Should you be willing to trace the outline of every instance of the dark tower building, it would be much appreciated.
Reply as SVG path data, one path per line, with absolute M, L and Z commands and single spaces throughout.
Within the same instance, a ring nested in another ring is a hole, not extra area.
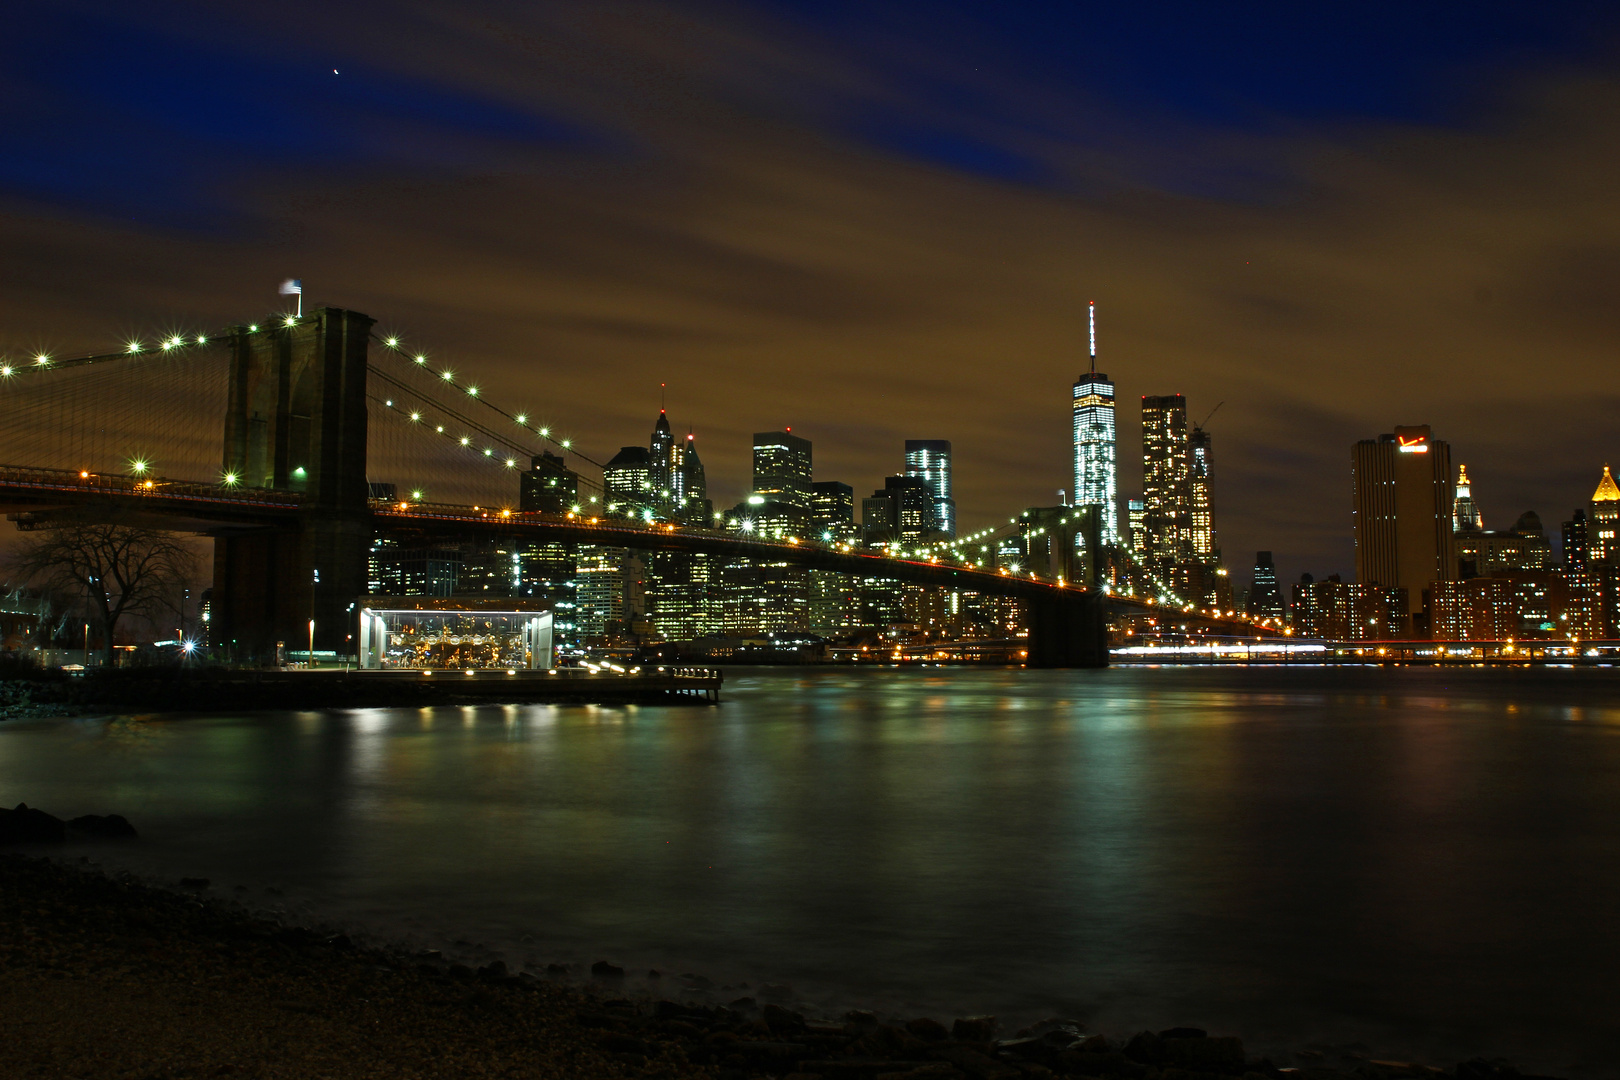
M 810 441 L 785 431 L 754 434 L 754 492 L 768 502 L 782 504 L 807 518 L 810 505 L 810 490 L 812 482 L 812 445 Z
M 833 480 L 812 484 L 811 524 L 817 535 L 824 540 L 849 540 L 853 538 L 854 508 L 853 487 Z
M 568 468 L 563 457 L 545 450 L 541 455 L 533 458 L 530 470 L 522 475 L 520 483 L 520 510 L 528 512 L 565 513 L 578 507 L 578 475 Z
M 679 460 L 680 452 L 670 428 L 665 411 L 661 409 L 652 434 L 649 447 L 648 477 L 653 499 L 661 506 L 679 506 L 681 473 Z
M 1571 570 L 1585 569 L 1588 561 L 1587 555 L 1588 523 L 1584 509 L 1576 508 L 1571 519 L 1562 523 L 1562 543 L 1561 558 L 1565 568 Z
M 622 448 L 604 467 L 604 497 L 607 512 L 613 516 L 641 519 L 651 514 L 655 503 L 650 476 L 650 454 L 644 446 L 628 446 Z
M 1285 615 L 1285 603 L 1277 581 L 1276 572 L 1271 551 L 1258 551 L 1256 555 L 1252 582 L 1246 606 L 1247 613 L 1251 618 L 1283 620 Z
M 707 494 L 705 471 L 695 445 L 695 438 L 690 432 L 679 452 L 679 501 L 676 505 L 676 517 L 680 523 L 708 528 L 713 524 L 713 505 Z
M 921 539 L 929 530 L 933 507 L 932 493 L 920 478 L 905 476 L 890 476 L 885 479 L 885 488 L 874 491 L 873 496 L 862 501 L 862 541 L 869 546 L 897 542 L 911 542 Z
M 1395 428 L 1394 432 L 1356 443 L 1352 452 L 1357 584 L 1406 589 L 1406 613 L 1420 615 L 1425 609 L 1424 593 L 1436 582 L 1458 579 L 1454 524 L 1455 499 L 1452 485 L 1448 443 L 1433 439 L 1431 429 L 1427 425 Z M 1412 627 L 1419 636 L 1427 636 L 1427 627 L 1420 624 Z

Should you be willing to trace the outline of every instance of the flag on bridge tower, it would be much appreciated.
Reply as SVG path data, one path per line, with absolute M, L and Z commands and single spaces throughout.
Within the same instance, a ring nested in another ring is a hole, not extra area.
M 301 296 L 302 290 L 301 279 L 287 279 L 281 285 L 279 291 L 281 295 L 294 295 L 298 296 L 298 304 L 297 315 L 301 318 Z

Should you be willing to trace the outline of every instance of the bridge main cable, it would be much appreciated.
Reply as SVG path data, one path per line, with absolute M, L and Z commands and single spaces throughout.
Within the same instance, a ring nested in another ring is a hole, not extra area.
M 524 430 L 600 469 L 605 468 L 604 464 L 572 447 L 571 439 L 559 439 L 552 435 L 548 426 L 532 425 L 527 414 L 508 411 L 481 395 L 476 384 L 458 382 L 448 367 L 435 372 L 443 384 L 453 387 Z M 372 337 L 386 349 L 402 357 L 409 356 L 397 337 L 382 337 L 373 333 Z M 422 370 L 432 372 L 425 354 L 419 353 L 410 358 Z M 469 424 L 474 423 L 468 418 L 457 416 Z M 454 413 L 447 406 L 445 411 Z

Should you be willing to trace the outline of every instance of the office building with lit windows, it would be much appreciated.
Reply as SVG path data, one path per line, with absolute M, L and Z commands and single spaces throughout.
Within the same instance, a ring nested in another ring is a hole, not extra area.
M 812 443 L 808 440 L 783 431 L 755 433 L 753 451 L 753 493 L 767 503 L 777 503 L 798 512 L 807 519 L 811 503 L 812 469 Z
M 930 492 L 932 507 L 930 529 L 948 538 L 954 538 L 956 534 L 955 503 L 952 492 L 952 446 L 948 440 L 906 440 L 905 445 L 905 476 L 921 479 Z
M 650 520 L 654 509 L 654 498 L 651 480 L 649 450 L 641 446 L 622 447 L 603 469 L 605 507 L 610 516 Z
M 1155 571 L 1169 579 L 1173 571 L 1190 560 L 1192 523 L 1189 452 L 1185 398 L 1180 394 L 1142 397 L 1142 429 L 1144 494 L 1143 539 L 1138 546 L 1142 556 Z
M 1247 614 L 1252 618 L 1273 620 L 1280 623 L 1286 615 L 1286 606 L 1278 584 L 1272 551 L 1258 551 L 1256 554 L 1251 586 L 1246 605 Z

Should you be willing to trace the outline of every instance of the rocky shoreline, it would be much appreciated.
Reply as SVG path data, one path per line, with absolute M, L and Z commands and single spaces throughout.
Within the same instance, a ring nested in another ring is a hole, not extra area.
M 92 866 L 18 854 L 0 854 L 0 1008 L 10 1030 L 0 1042 L 0 1075 L 67 1077 L 452 1077 L 515 1076 L 834 1080 L 1007 1080 L 1088 1077 L 1134 1080 L 1401 1080 L 1516 1080 L 1522 1074 L 1504 1064 L 1473 1061 L 1446 1068 L 1384 1060 L 1347 1050 L 1303 1049 L 1289 1062 L 1250 1059 L 1238 1039 L 1181 1028 L 1123 1036 L 1086 1031 L 1079 1022 L 1052 1019 L 1015 1032 L 1002 1032 L 994 1018 L 898 1018 L 857 1011 L 834 1017 L 805 1016 L 786 987 L 716 987 L 696 974 L 633 977 L 601 961 L 586 972 L 555 963 L 538 972 L 511 972 L 498 960 L 476 970 L 433 953 L 360 946 L 340 931 L 286 924 L 210 894 L 209 882 L 188 878 L 172 889 L 104 874 Z

